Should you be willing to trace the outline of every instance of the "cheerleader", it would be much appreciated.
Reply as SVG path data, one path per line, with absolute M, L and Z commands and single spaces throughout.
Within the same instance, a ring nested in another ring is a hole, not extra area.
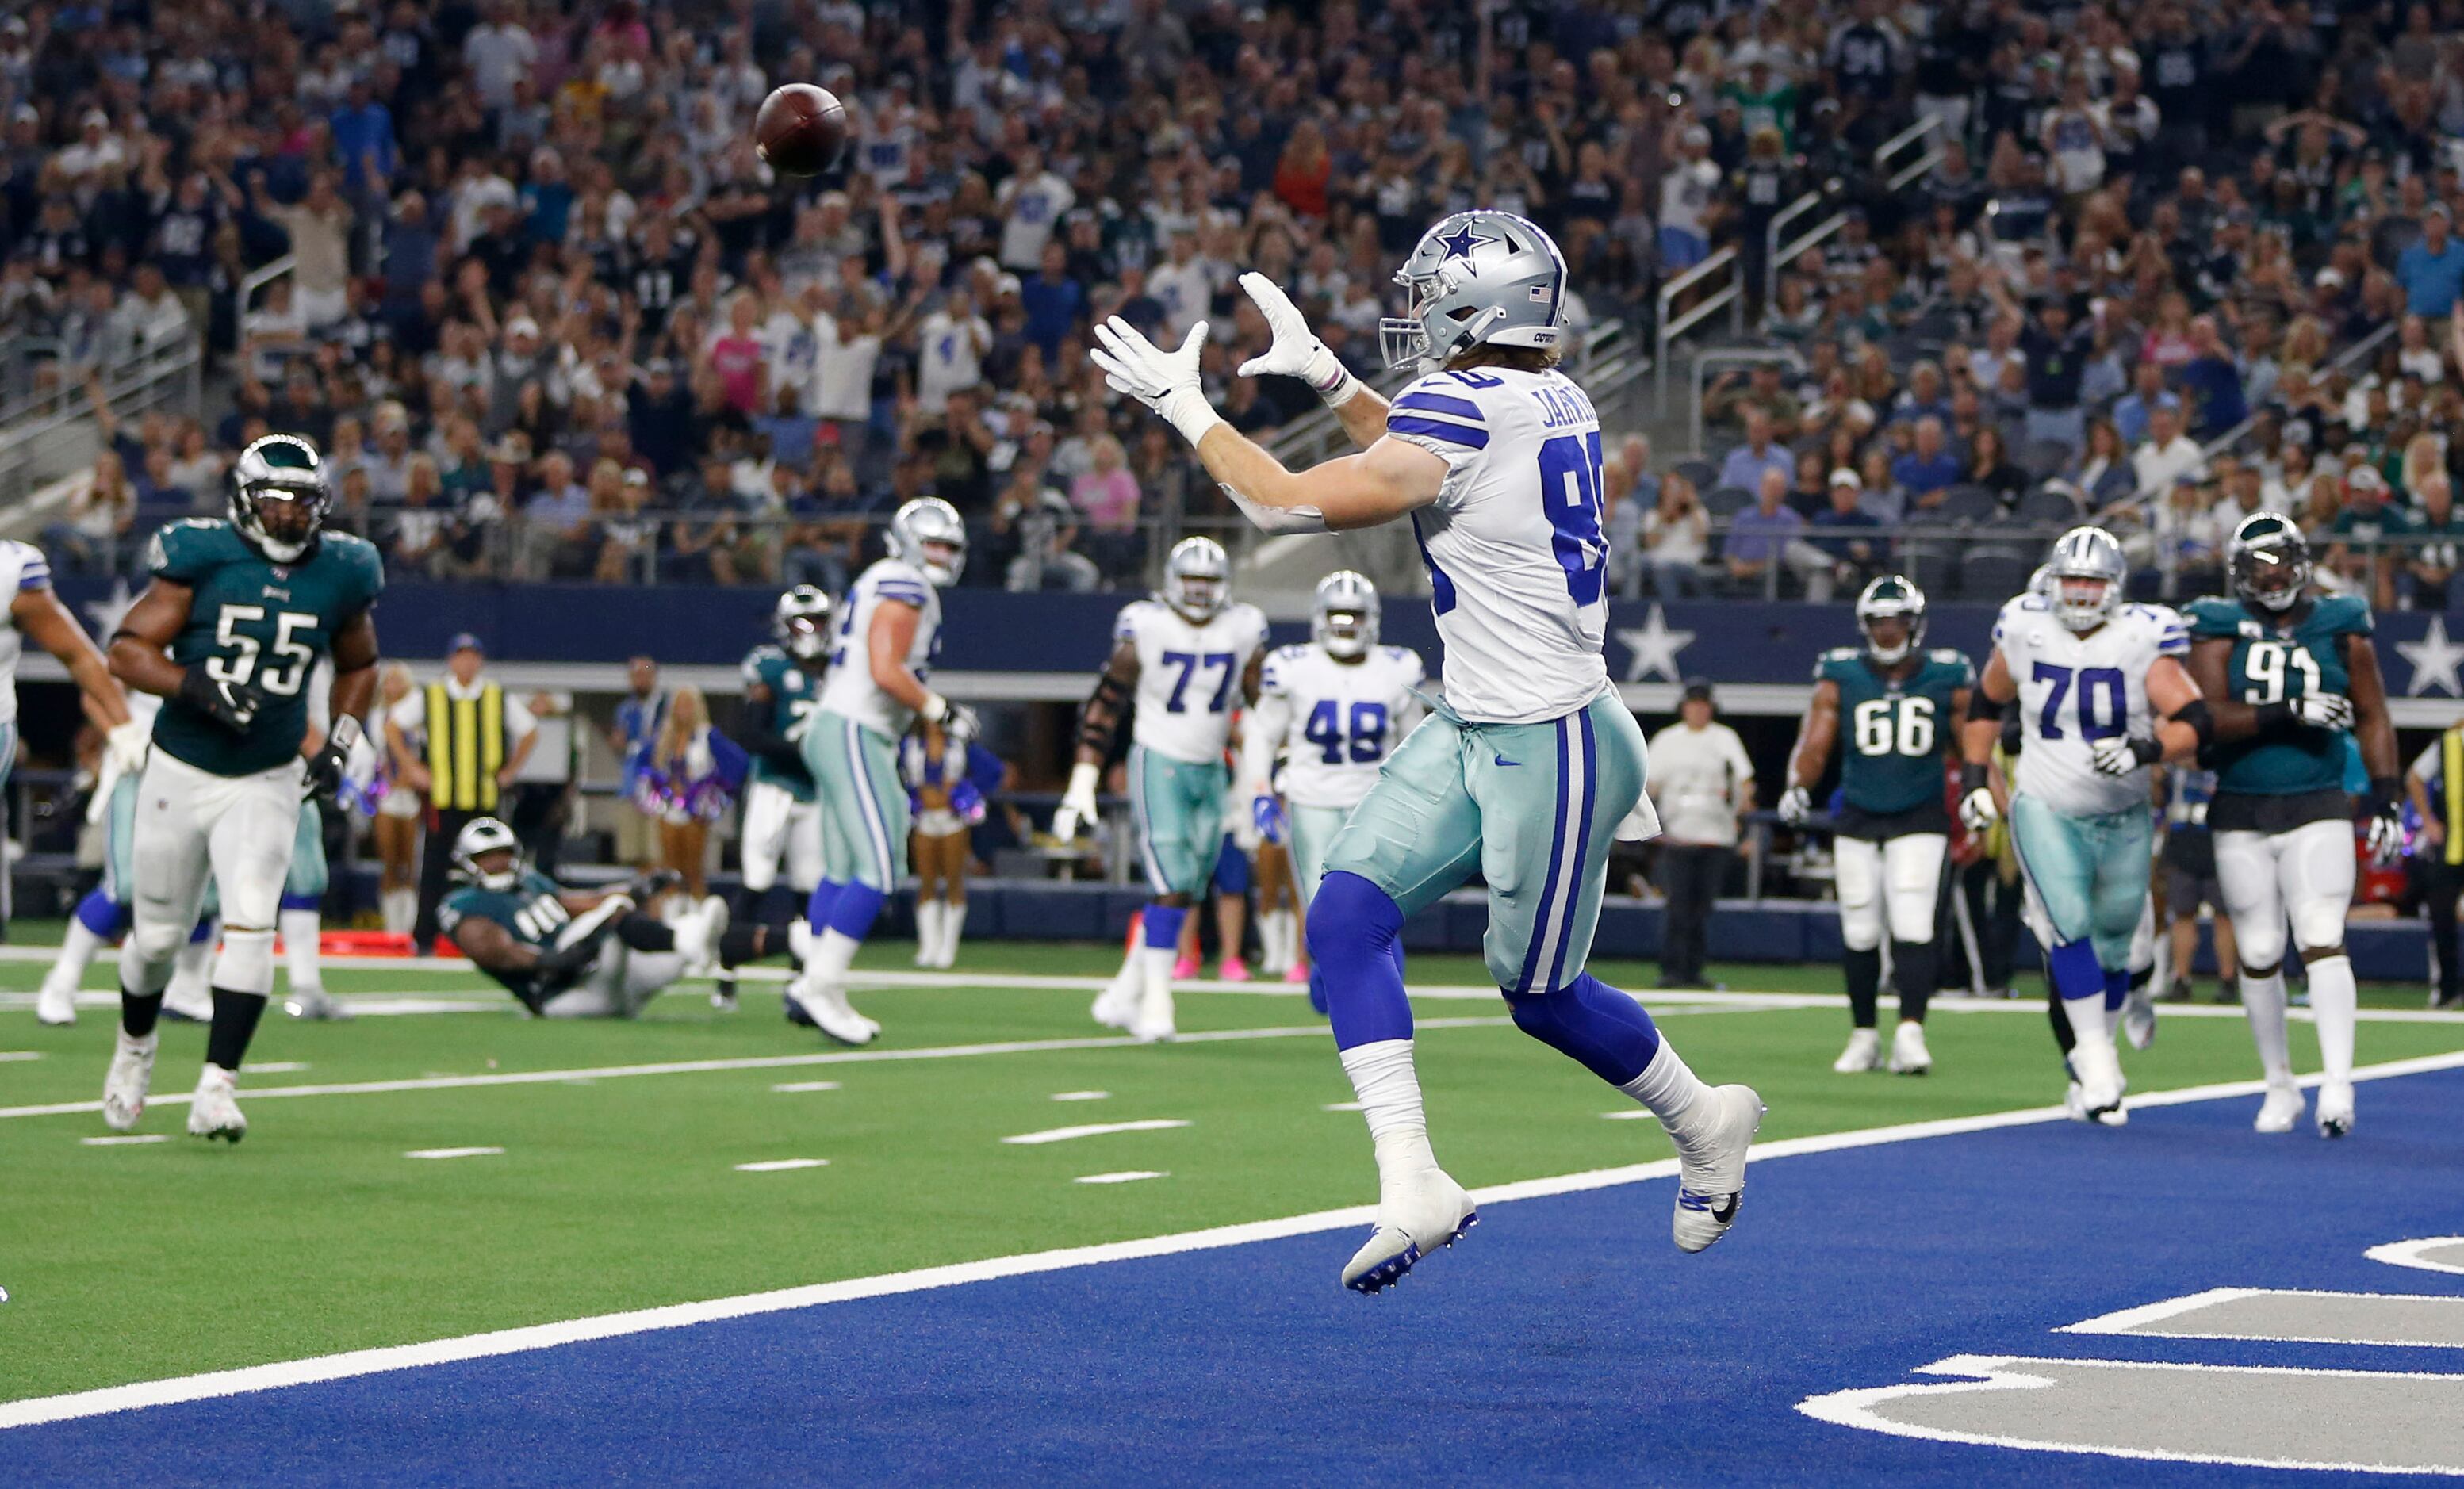
M 370 806 L 372 833 L 381 866 L 381 910 L 385 931 L 409 935 L 417 917 L 421 804 L 418 793 L 398 781 L 390 751 L 374 750 L 375 775 L 365 794 Z M 383 741 L 385 722 L 395 706 L 414 690 L 410 668 L 396 661 L 382 668 L 379 685 L 380 701 L 363 727 L 363 738 Z
M 657 823 L 663 863 L 680 877 L 692 901 L 698 902 L 707 895 L 706 862 L 710 823 L 725 811 L 729 801 L 704 696 L 696 687 L 678 689 L 637 790 L 641 810 Z
M 900 774 L 910 792 L 913 818 L 911 855 L 918 880 L 916 908 L 917 946 L 915 967 L 945 969 L 952 967 L 966 915 L 965 885 L 972 854 L 971 829 L 985 819 L 984 789 L 1000 780 L 1001 763 L 985 750 L 951 738 L 938 725 L 921 719 L 899 744 Z

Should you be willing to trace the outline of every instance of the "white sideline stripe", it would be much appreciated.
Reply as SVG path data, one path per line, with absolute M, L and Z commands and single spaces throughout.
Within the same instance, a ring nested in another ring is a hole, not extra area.
M 252 1062 L 245 1067 L 251 1074 L 296 1073 L 312 1068 L 308 1062 Z
M 1363 1104 L 1357 1101 L 1353 1102 L 1327 1104 L 1321 1108 L 1329 1112 L 1361 1112 L 1364 1108 Z
M 88 1136 L 80 1139 L 81 1145 L 91 1147 L 111 1147 L 153 1144 L 166 1142 L 170 1139 L 165 1134 L 131 1134 L 120 1135 Z
M 1164 1130 L 1190 1128 L 1193 1122 L 1185 1119 L 1144 1119 L 1124 1122 L 1066 1127 L 1003 1137 L 1000 1140 L 1003 1145 L 1035 1146 L 1089 1137 L 1133 1132 Z
M 1168 1171 L 1121 1171 L 1078 1176 L 1072 1182 L 1088 1185 L 1111 1185 L 1168 1177 Z
M 573 1083 L 604 1079 L 800 1067 L 810 1065 L 949 1059 L 1011 1054 L 1143 1047 L 1126 1035 L 881 1050 L 830 1051 L 815 1054 L 711 1060 L 588 1068 L 465 1075 L 444 1075 L 386 1081 L 244 1089 L 252 1101 L 276 1098 L 370 1094 L 488 1086 Z M 1176 1036 L 1178 1044 L 1298 1038 L 1331 1039 L 1325 1024 L 1255 1029 L 1185 1032 Z M 101 1110 L 99 1100 L 0 1108 L 0 1119 L 72 1114 Z M 1509 1026 L 1512 1018 L 1502 1017 L 1419 1019 L 1419 1030 Z M 149 1097 L 149 1106 L 182 1105 L 189 1098 L 174 1093 Z
M 1056 1092 L 1048 1098 L 1053 1102 L 1069 1103 L 1097 1101 L 1109 1099 L 1111 1094 L 1105 1091 L 1089 1090 Z
M 1374 1204 L 1272 1219 L 1244 1222 L 1159 1237 L 1059 1249 L 573 1320 L 0 1403 L 0 1430 L 539 1349 L 737 1318 L 1095 1265 L 1250 1244 L 1372 1224 Z M 1749 1160 L 1770 1160 L 2066 1120 L 2061 1106 L 2043 1106 L 1755 1144 Z M 1675 1175 L 1678 1162 L 1670 1160 L 1515 1182 L 1473 1191 L 1477 1203 L 1491 1204 L 1586 1192 Z M 2264 1093 L 2264 1081 L 2245 1081 L 2149 1093 L 2134 1105 L 2167 1106 Z M 2355 1070 L 2355 1081 L 2386 1079 L 2464 1066 L 2464 1053 L 2394 1062 Z M 1819 1402 L 1870 1392 L 1844 1392 L 1800 1404 L 1801 1412 Z
M 406 1158 L 420 1160 L 447 1160 L 479 1156 L 499 1155 L 506 1151 L 502 1147 L 484 1146 L 480 1147 L 465 1147 L 409 1150 L 403 1153 Z
M 2409 1239 L 2379 1245 L 2365 1251 L 2365 1259 L 2388 1264 L 2450 1274 L 2464 1274 L 2464 1263 L 2431 1260 L 2426 1255 L 2433 1251 L 2464 1246 L 2464 1237 L 2438 1237 Z
M 814 1158 L 784 1159 L 740 1163 L 732 1166 L 737 1172 L 773 1172 L 813 1169 L 827 1166 L 829 1160 Z

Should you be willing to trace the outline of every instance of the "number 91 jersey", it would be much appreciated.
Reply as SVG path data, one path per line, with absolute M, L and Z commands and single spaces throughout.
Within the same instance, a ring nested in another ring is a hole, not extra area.
M 2255 615 L 2235 599 L 2205 598 L 2190 604 L 2188 616 L 2193 640 L 2229 639 L 2233 644 L 2226 675 L 2230 698 L 2259 706 L 2321 694 L 2346 692 L 2351 683 L 2341 642 L 2343 636 L 2370 636 L 2374 624 L 2367 604 L 2356 596 L 2321 596 L 2289 627 L 2279 627 L 2277 617 Z M 2345 758 L 2343 732 L 2304 727 L 2278 734 L 2219 743 L 2208 755 L 2219 794 L 2284 796 L 2343 789 Z
M 1267 753 L 1279 747 L 1288 752 L 1282 777 L 1283 795 L 1293 806 L 1347 810 L 1358 804 L 1375 782 L 1380 766 L 1417 719 L 1421 708 L 1415 691 L 1425 678 L 1419 655 L 1402 646 L 1379 646 L 1353 663 L 1335 659 L 1317 645 L 1282 646 L 1270 653 L 1262 670 L 1260 705 L 1244 727 L 1273 729 L 1280 736 L 1265 740 Z
M 2145 674 L 2161 656 L 2187 656 L 2189 636 L 2181 616 L 2167 607 L 2125 602 L 2100 629 L 2082 636 L 2062 624 L 2043 598 L 2031 593 L 2008 602 L 1997 620 L 1993 637 L 2016 690 L 2026 737 L 2017 767 L 2016 789 L 2069 816 L 2105 815 L 2147 808 L 2151 799 L 2145 765 L 2118 777 L 2103 776 L 2094 768 L 2090 748 L 2096 740 L 2116 736 L 2152 737 L 2153 724 L 2145 689 Z
M 1949 745 L 1962 721 L 1952 707 L 1957 690 L 1974 686 L 1974 671 L 1966 655 L 1948 647 L 1922 653 L 1909 675 L 1896 680 L 1886 677 L 1859 647 L 1841 647 L 1823 653 L 1815 679 L 1837 687 L 1842 746 L 1841 788 L 1844 800 L 1856 815 L 1878 818 L 1896 817 L 1928 807 L 1938 813 L 1942 808 L 1944 766 Z
M 1597 416 L 1582 389 L 1559 372 L 1490 368 L 1442 371 L 1418 379 L 1393 400 L 1386 435 L 1440 455 L 1449 468 L 1436 502 L 1413 514 L 1414 530 L 1431 578 L 1433 609 L 1442 645 L 1445 706 L 1474 723 L 1529 723 L 1559 719 L 1586 706 L 1610 685 L 1602 652 L 1607 612 L 1603 582 L 1608 548 L 1601 530 L 1601 440 Z
M 170 644 L 169 658 L 183 668 L 203 664 L 213 678 L 259 689 L 265 702 L 246 734 L 233 733 L 176 696 L 165 700 L 157 717 L 152 740 L 172 757 L 225 777 L 253 775 L 297 758 L 309 723 L 308 681 L 318 660 L 328 655 L 337 632 L 373 605 L 383 586 L 383 565 L 377 550 L 363 539 L 328 529 L 302 562 L 278 565 L 248 546 L 224 519 L 187 519 L 164 526 L 149 545 L 146 568 L 153 579 L 191 590 L 187 622 Z
M 1262 611 L 1248 603 L 1231 602 L 1202 624 L 1195 624 L 1164 602 L 1151 600 L 1131 602 L 1118 613 L 1114 640 L 1133 644 L 1139 665 L 1133 734 L 1135 745 L 1184 764 L 1220 762 L 1227 746 L 1233 714 L 1242 704 L 1241 682 L 1251 659 L 1265 646 L 1268 624 Z

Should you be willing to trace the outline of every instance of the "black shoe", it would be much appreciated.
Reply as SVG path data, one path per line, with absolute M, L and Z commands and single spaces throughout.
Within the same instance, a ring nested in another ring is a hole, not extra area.
M 2220 1005 L 2239 1004 L 2242 1000 L 2236 981 L 2220 981 L 2213 1002 Z
M 2192 992 L 2190 984 L 2187 978 L 2176 978 L 2170 983 L 2166 992 L 2157 1001 L 2168 1003 L 2186 1003 L 2192 1000 Z
M 2464 1009 L 2464 992 L 2456 993 L 2433 993 L 2430 1000 L 2429 1007 L 2433 1010 L 2453 1010 Z

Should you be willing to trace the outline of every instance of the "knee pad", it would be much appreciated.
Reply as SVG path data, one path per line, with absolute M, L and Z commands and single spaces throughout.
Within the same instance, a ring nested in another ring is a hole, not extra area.
M 2279 962 L 2272 960 L 2263 964 L 2255 963 L 2247 958 L 2243 958 L 2237 967 L 2237 975 L 2262 981 L 2277 974 L 2279 969 Z
M 1347 951 L 1366 941 L 1381 954 L 1398 936 L 1401 921 L 1399 909 L 1386 892 L 1363 877 L 1346 870 L 1328 872 L 1309 909 L 1304 933 L 1312 962 L 1322 962 L 1331 954 L 1340 959 Z
M 139 962 L 145 965 L 167 967 L 189 938 L 189 927 L 178 922 L 148 923 L 140 918 L 136 921 L 128 940 L 128 946 Z
M 226 928 L 220 952 L 214 964 L 212 984 L 222 990 L 264 996 L 270 993 L 274 976 L 274 931 L 270 930 L 242 930 Z
M 2272 917 L 2263 927 L 2245 928 L 2242 924 L 2234 924 L 2236 953 L 2243 971 L 2253 976 L 2261 976 L 2274 973 L 2282 962 L 2286 949 L 2284 921 Z M 2332 939 L 2341 940 L 2342 928 L 2339 924 Z M 2267 968 L 2267 974 L 2257 971 L 2262 967 Z
M 2305 959 L 2320 954 L 2340 954 L 2343 944 L 2346 910 L 2344 906 L 2332 900 L 2314 899 L 2291 907 L 2290 917 L 2295 943 L 2301 948 Z
M 1878 949 L 1882 937 L 1881 912 L 1879 906 L 1870 900 L 1859 903 L 1852 903 L 1844 899 L 1839 902 L 1839 925 L 1843 942 L 1849 951 L 1868 952 Z

